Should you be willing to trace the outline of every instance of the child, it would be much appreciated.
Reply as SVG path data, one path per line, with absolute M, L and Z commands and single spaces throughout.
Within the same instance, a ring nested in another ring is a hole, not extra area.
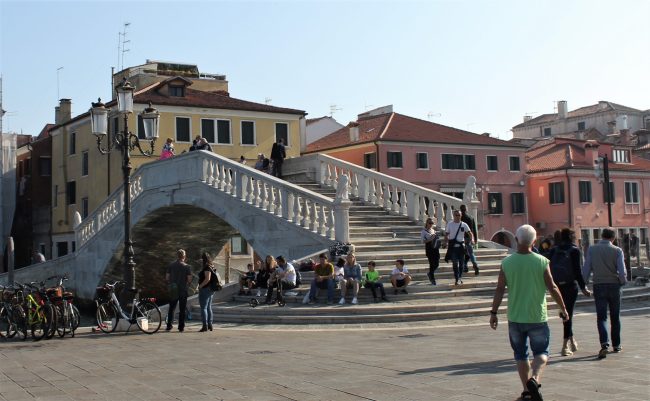
M 250 295 L 250 290 L 257 287 L 256 279 L 256 275 L 254 266 L 252 263 L 248 263 L 247 267 L 248 271 L 240 277 L 240 288 L 239 295 L 245 295 L 243 294 Z M 246 289 L 246 291 L 243 290 Z
M 344 258 L 340 257 L 337 262 L 334 268 L 335 284 L 339 284 L 340 282 L 344 281 L 344 268 L 345 262 L 346 262 Z
M 172 138 L 167 138 L 166 142 L 163 146 L 159 160 L 163 160 L 171 157 L 175 155 L 173 142 Z
M 387 297 L 385 296 L 385 292 L 384 288 L 383 283 L 378 281 L 383 277 L 375 270 L 376 264 L 374 261 L 368 261 L 368 271 L 364 275 L 365 282 L 364 287 L 370 289 L 372 293 L 375 302 L 379 301 L 377 296 L 376 289 L 379 288 L 381 296 L 381 300 L 388 301 Z
M 406 267 L 403 259 L 397 259 L 395 263 L 395 267 L 391 274 L 391 282 L 394 289 L 394 294 L 397 295 L 398 293 L 398 289 L 402 287 L 401 292 L 405 294 L 409 294 L 406 288 L 411 281 L 411 276 L 408 271 L 407 267 Z

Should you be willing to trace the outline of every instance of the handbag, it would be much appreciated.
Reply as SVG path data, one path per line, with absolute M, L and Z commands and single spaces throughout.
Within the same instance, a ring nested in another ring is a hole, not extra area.
M 448 240 L 447 248 L 444 259 L 447 264 L 451 258 L 452 249 L 453 249 L 455 244 L 459 242 L 455 240 L 460 230 L 461 226 L 462 228 L 462 223 L 460 223 L 456 233 L 453 238 Z M 460 247 L 464 247 L 464 242 L 463 242 L 459 244 L 462 246 Z

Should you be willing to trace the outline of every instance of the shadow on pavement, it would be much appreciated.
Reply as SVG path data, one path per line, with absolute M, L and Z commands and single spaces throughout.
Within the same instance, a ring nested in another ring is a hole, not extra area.
M 508 359 L 504 360 L 500 360 L 474 363 L 459 364 L 419 369 L 399 373 L 399 375 L 409 375 L 436 372 L 445 372 L 451 375 L 465 375 L 488 374 L 500 373 L 513 371 L 516 372 L 516 367 L 513 359 Z

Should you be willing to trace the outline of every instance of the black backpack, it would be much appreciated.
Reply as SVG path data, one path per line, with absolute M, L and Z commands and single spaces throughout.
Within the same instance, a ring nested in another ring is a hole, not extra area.
M 222 290 L 222 285 L 220 282 L 218 274 L 215 269 L 211 269 L 210 281 L 209 282 L 210 288 L 213 292 Z
M 295 271 L 296 277 L 296 287 L 298 287 L 302 284 L 302 280 L 300 271 L 296 269 Z
M 571 247 L 565 250 L 555 246 L 552 251 L 550 261 L 550 267 L 554 282 L 557 284 L 569 284 L 574 282 L 575 280 L 572 263 L 571 253 L 576 247 Z

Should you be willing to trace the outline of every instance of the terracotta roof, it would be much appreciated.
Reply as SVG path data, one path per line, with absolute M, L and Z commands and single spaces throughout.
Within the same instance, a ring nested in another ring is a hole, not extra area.
M 591 161 L 586 159 L 584 146 L 586 141 L 574 139 L 562 139 L 558 140 L 552 139 L 539 144 L 529 149 L 526 153 L 527 167 L 527 173 L 533 173 L 545 171 L 561 170 L 569 168 L 592 169 L 593 165 Z M 633 155 L 631 155 L 631 163 L 617 163 L 610 161 L 610 170 L 627 171 L 650 171 L 650 161 Z M 604 145 L 608 148 L 612 145 Z
M 615 111 L 639 113 L 643 111 L 629 107 L 606 101 L 601 101 L 594 105 L 587 106 L 576 109 L 567 113 L 567 118 L 574 118 L 607 112 Z M 518 128 L 532 126 L 556 121 L 561 119 L 557 113 L 552 113 L 550 114 L 544 114 L 525 122 L 518 124 L 512 128 Z
M 50 132 L 49 131 L 57 124 L 47 123 L 43 128 L 37 137 L 37 140 L 39 140 L 50 136 Z
M 272 106 L 234 98 L 222 93 L 195 90 L 188 87 L 185 88 L 185 96 L 181 97 L 170 96 L 157 90 L 166 85 L 165 82 L 162 82 L 134 95 L 134 103 L 146 103 L 150 102 L 154 105 L 161 105 L 210 108 L 215 109 L 240 110 L 276 113 L 306 115 L 305 111 L 295 109 Z
M 464 144 L 489 146 L 526 147 L 522 145 L 446 126 L 396 113 L 388 113 L 356 120 L 359 126 L 359 141 L 350 142 L 349 128 L 345 127 L 308 145 L 306 151 L 308 153 L 377 141 L 388 141 L 453 144 Z

